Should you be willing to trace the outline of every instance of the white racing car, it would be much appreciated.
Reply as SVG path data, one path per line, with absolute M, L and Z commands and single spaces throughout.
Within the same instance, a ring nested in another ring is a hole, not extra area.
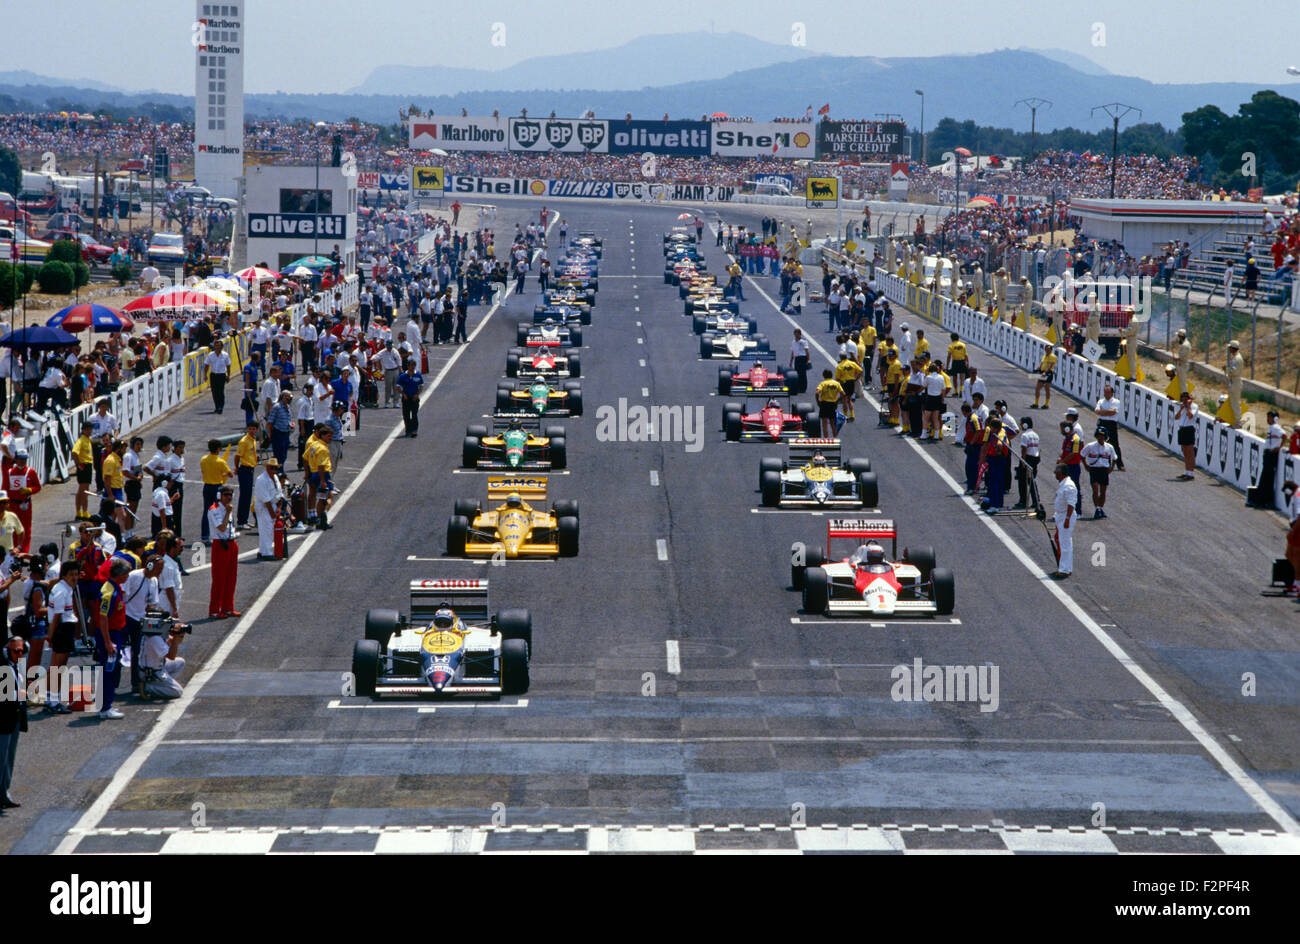
M 410 581 L 410 612 L 406 617 L 390 609 L 370 609 L 365 617 L 365 638 L 354 644 L 352 670 L 358 696 L 390 695 L 493 696 L 524 694 L 528 689 L 532 637 L 531 616 L 526 609 L 507 609 L 490 616 L 487 579 L 427 579 Z
M 867 458 L 855 458 L 842 462 L 840 440 L 803 438 L 788 441 L 788 456 L 786 460 L 770 457 L 760 458 L 760 492 L 763 505 L 769 507 L 800 507 L 804 508 L 843 507 L 874 508 L 878 503 L 877 479 Z
M 850 539 L 857 547 L 840 561 L 830 557 L 819 547 L 797 547 L 792 564 L 792 586 L 803 593 L 803 611 L 808 614 L 832 616 L 918 616 L 952 614 L 955 597 L 954 577 L 950 570 L 935 567 L 935 554 L 932 546 L 904 550 L 901 560 L 897 559 L 897 534 L 893 520 L 886 519 L 848 519 L 832 518 L 827 525 L 827 552 L 835 540 Z M 888 557 L 879 540 L 892 540 L 892 553 Z

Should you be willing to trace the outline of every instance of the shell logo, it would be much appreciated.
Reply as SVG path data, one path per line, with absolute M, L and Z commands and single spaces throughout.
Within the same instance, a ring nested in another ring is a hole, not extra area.
M 544 181 L 538 180 L 532 180 L 529 185 L 530 192 L 534 195 L 544 195 L 546 191 L 546 185 Z
M 793 142 L 795 147 L 804 148 L 808 146 L 811 140 L 809 134 L 805 132 L 799 132 L 794 135 Z

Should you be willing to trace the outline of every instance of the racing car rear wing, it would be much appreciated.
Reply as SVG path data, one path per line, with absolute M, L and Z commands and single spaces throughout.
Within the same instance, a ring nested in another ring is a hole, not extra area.
M 409 581 L 410 606 L 409 619 L 412 624 L 431 621 L 437 609 L 448 604 L 463 619 L 487 619 L 490 613 L 488 591 L 489 581 L 485 579 L 437 578 Z
M 897 531 L 893 519 L 832 518 L 827 521 L 827 544 L 828 550 L 833 539 L 852 539 L 860 542 L 887 539 L 892 541 L 892 556 L 897 557 Z
M 488 501 L 503 500 L 513 493 L 517 493 L 526 500 L 544 502 L 547 494 L 547 481 L 544 477 L 532 476 L 505 476 L 503 477 L 489 477 L 487 483 Z
M 816 454 L 821 453 L 831 465 L 839 465 L 841 453 L 841 444 L 839 439 L 807 438 L 788 441 L 788 460 L 791 465 L 804 465 Z
M 531 413 L 507 416 L 501 415 L 494 416 L 492 425 L 494 430 L 504 430 L 510 427 L 516 421 L 523 429 L 541 429 L 541 415 Z

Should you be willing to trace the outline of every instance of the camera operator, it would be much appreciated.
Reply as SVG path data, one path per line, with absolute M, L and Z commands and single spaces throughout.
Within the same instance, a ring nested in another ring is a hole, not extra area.
M 162 555 L 158 553 L 146 555 L 141 567 L 130 571 L 122 585 L 122 594 L 124 598 L 125 620 L 124 626 L 130 648 L 130 682 L 132 691 L 140 694 L 141 675 L 140 668 L 141 624 L 149 607 L 157 607 L 159 599 L 157 579 L 162 570 Z
M 192 628 L 189 624 L 180 624 L 167 617 L 145 618 L 140 657 L 142 683 L 141 694 L 145 697 L 169 699 L 179 697 L 184 689 L 175 677 L 185 668 L 185 659 L 178 656 L 179 647 Z

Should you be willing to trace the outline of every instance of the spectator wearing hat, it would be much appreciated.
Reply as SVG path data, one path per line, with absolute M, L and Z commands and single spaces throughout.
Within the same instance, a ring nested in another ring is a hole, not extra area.
M 1258 480 L 1247 493 L 1246 506 L 1251 507 L 1270 509 L 1274 507 L 1275 482 L 1277 470 L 1283 446 L 1285 435 L 1278 421 L 1280 415 L 1274 410 L 1269 410 L 1267 414 L 1268 426 L 1265 432 L 1262 459 Z
M 273 456 L 265 461 L 263 470 L 254 483 L 253 500 L 258 529 L 258 560 L 276 560 L 274 540 L 275 521 L 278 516 L 280 504 L 285 499 L 280 460 Z
M 29 455 L 25 448 L 20 448 L 15 454 L 15 464 L 10 467 L 4 477 L 4 490 L 9 496 L 23 529 L 22 539 L 16 541 L 13 550 L 21 554 L 27 554 L 30 546 L 33 508 L 31 497 L 42 490 L 37 472 L 28 465 Z
M 1107 431 L 1099 425 L 1095 432 L 1094 441 L 1084 446 L 1081 453 L 1084 464 L 1088 471 L 1092 492 L 1092 498 L 1095 508 L 1093 519 L 1107 518 L 1107 514 L 1104 510 L 1110 473 L 1117 463 L 1117 455 L 1113 447 L 1107 440 Z
M 1255 300 L 1255 295 L 1261 270 L 1257 266 L 1255 258 L 1249 257 L 1244 272 L 1244 282 L 1245 298 L 1247 302 L 1251 302 Z
M 1240 343 L 1234 339 L 1229 341 L 1225 372 L 1228 383 L 1228 392 L 1225 409 L 1220 410 L 1216 417 L 1234 428 L 1239 427 L 1242 414 L 1241 405 L 1241 396 L 1245 363 L 1240 351 Z

